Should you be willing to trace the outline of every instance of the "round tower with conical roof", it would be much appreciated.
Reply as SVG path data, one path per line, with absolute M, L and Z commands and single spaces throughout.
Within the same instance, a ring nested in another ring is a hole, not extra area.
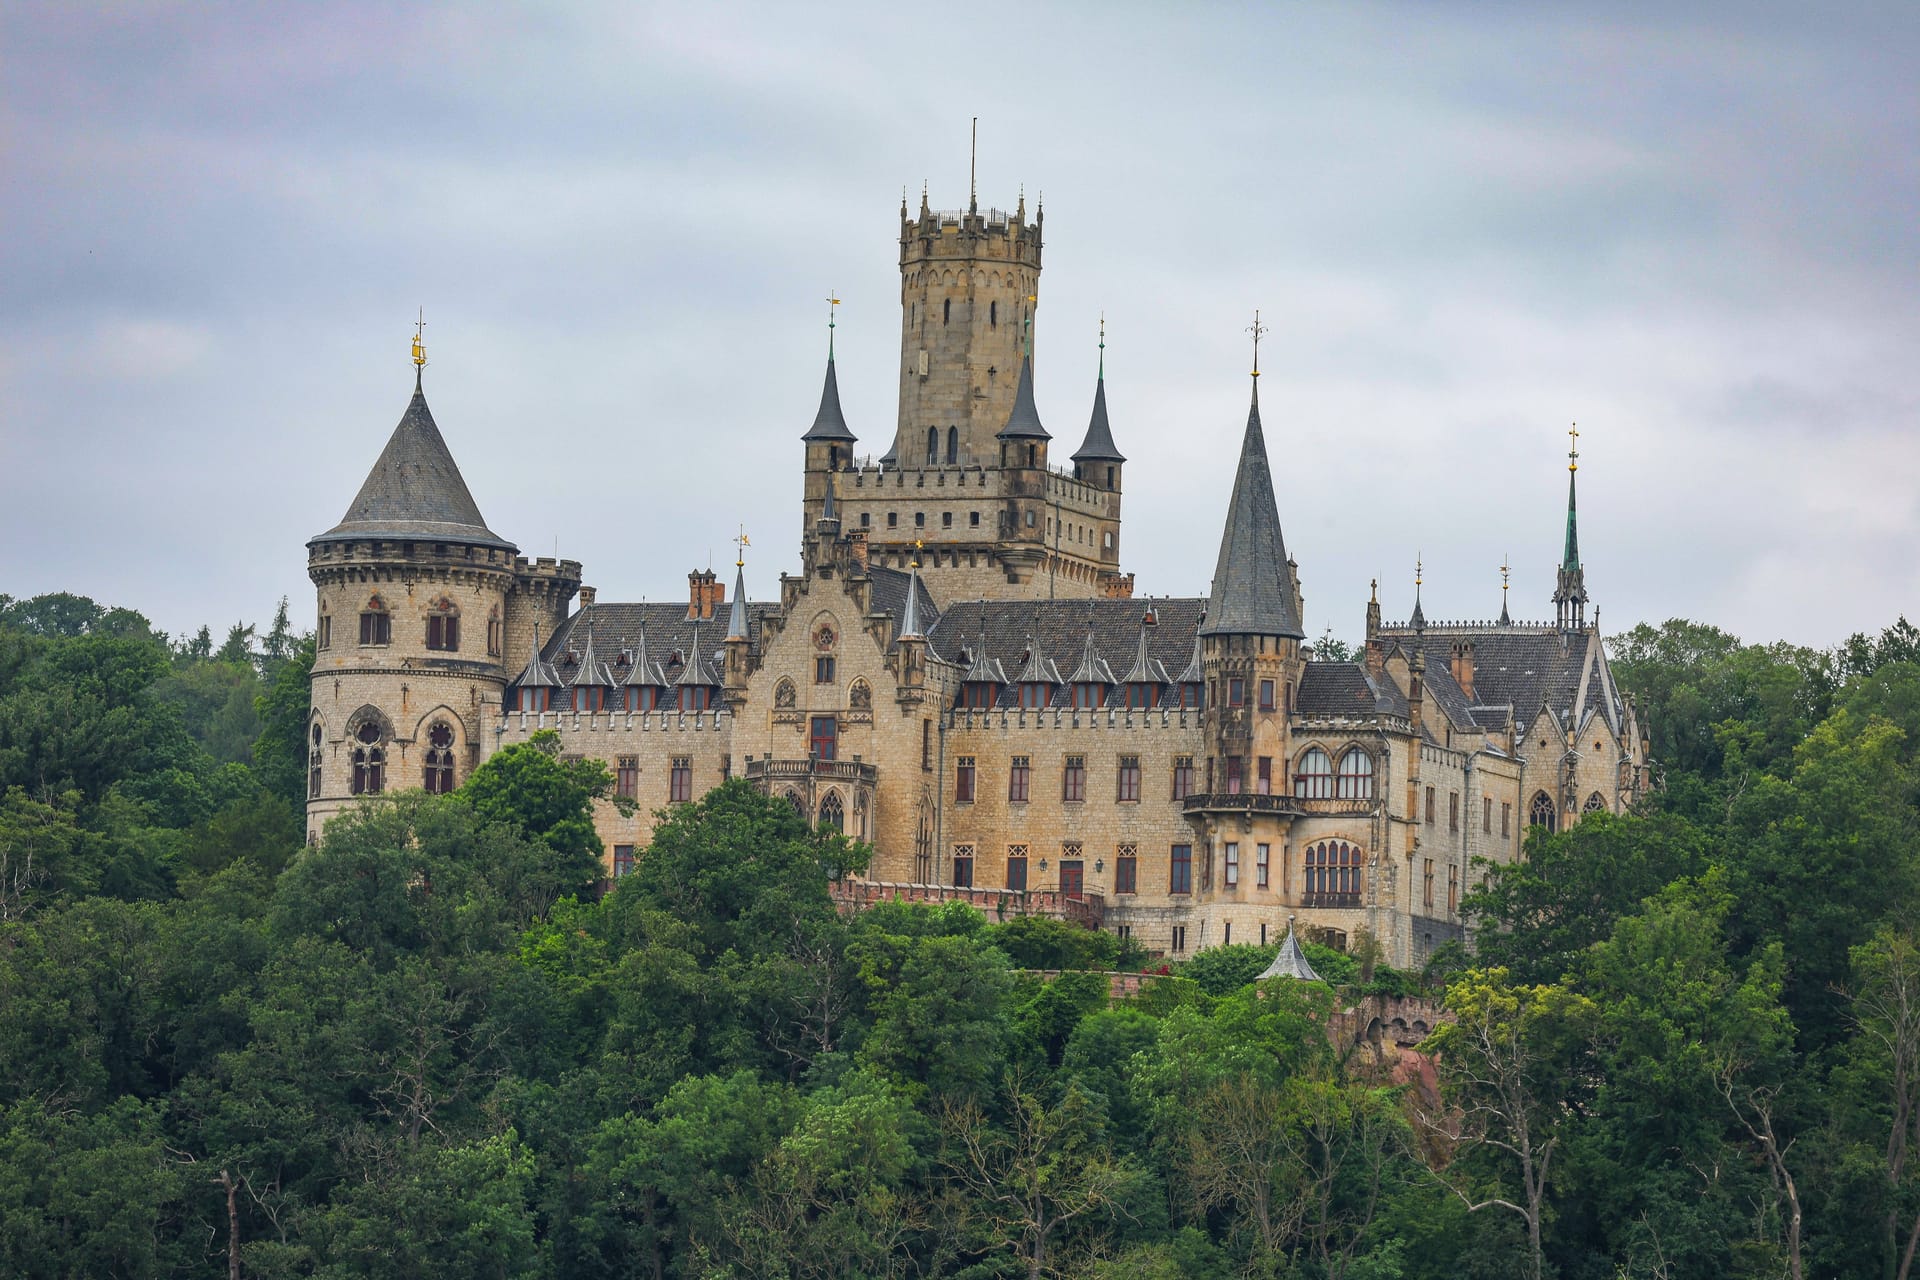
M 444 792 L 458 785 L 483 756 L 484 729 L 498 717 L 502 691 L 509 677 L 508 604 L 516 579 L 516 547 L 489 529 L 431 415 L 417 372 L 414 393 L 401 419 L 340 523 L 308 541 L 308 573 L 317 591 L 316 648 L 308 729 L 308 839 L 316 840 L 325 821 L 361 797 L 411 787 Z

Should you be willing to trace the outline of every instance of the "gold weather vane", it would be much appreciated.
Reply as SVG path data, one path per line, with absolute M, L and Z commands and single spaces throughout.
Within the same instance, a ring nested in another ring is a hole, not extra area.
M 1416 565 L 1416 579 L 1415 581 L 1417 590 L 1422 585 L 1423 579 L 1423 554 L 1417 554 Z
M 924 545 L 923 539 L 917 536 L 914 542 L 914 546 L 915 552 L 911 567 L 915 569 L 921 567 L 920 560 L 920 553 Z
M 1253 324 L 1245 331 L 1252 335 L 1253 341 L 1253 363 L 1252 376 L 1256 378 L 1260 376 L 1258 362 L 1258 350 L 1261 337 L 1270 330 L 1260 322 L 1260 311 L 1256 309 Z
M 738 534 L 734 540 L 737 550 L 736 568 L 744 568 L 744 551 L 750 544 L 750 540 L 745 533 L 743 523 Z
M 416 333 L 412 343 L 411 355 L 412 361 L 418 369 L 424 367 L 427 362 L 423 341 L 424 319 L 424 311 L 423 306 L 419 311 L 416 326 Z
M 1577 429 L 1577 423 L 1570 425 L 1569 436 L 1570 434 L 1569 471 L 1577 471 L 1577 461 L 1578 457 L 1577 444 L 1579 433 Z
M 1503 562 L 1499 569 L 1502 575 L 1502 613 L 1506 614 L 1509 586 L 1509 575 L 1510 571 L 1507 556 L 1503 554 Z
M 830 295 L 827 300 L 830 308 L 829 319 L 829 336 L 830 356 L 832 356 L 834 332 L 836 325 L 837 307 L 842 302 L 837 296 L 837 291 L 830 291 Z

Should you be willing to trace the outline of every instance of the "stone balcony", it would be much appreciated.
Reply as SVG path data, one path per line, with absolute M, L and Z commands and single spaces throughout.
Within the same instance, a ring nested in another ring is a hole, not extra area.
M 789 780 L 822 782 L 837 781 L 870 787 L 877 782 L 877 766 L 856 760 L 778 759 L 761 758 L 746 760 L 744 778 L 756 782 L 773 782 Z

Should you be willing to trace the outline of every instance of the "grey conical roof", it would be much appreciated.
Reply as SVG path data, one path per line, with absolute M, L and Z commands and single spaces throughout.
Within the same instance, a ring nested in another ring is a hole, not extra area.
M 1085 438 L 1072 457 L 1074 462 L 1107 461 L 1124 463 L 1126 459 L 1118 450 L 1113 440 L 1109 424 L 1104 389 L 1104 377 L 1103 372 L 1097 382 L 1093 409 Z
M 997 434 L 997 439 L 1029 439 L 1048 440 L 1052 438 L 1040 421 L 1034 395 L 1031 356 L 1023 356 L 1015 402 L 1007 423 Z
M 1202 634 L 1253 634 L 1305 639 L 1293 592 L 1259 411 L 1256 382 Z
M 1298 943 L 1292 917 L 1289 917 L 1289 929 L 1272 963 L 1257 977 L 1256 982 L 1277 977 L 1289 977 L 1304 981 L 1317 982 L 1323 981 L 1307 960 Z
M 857 438 L 847 426 L 840 403 L 834 357 L 830 348 L 821 400 L 814 422 L 802 438 L 804 442 L 825 441 L 853 441 Z
M 458 542 L 515 551 L 515 546 L 489 530 L 431 414 L 418 380 L 410 403 L 339 525 L 310 540 L 314 543 L 374 538 L 397 538 Z

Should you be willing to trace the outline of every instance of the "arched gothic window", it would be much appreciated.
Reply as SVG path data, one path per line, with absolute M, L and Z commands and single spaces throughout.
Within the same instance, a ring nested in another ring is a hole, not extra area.
M 837 792 L 830 792 L 821 804 L 819 814 L 819 827 L 832 827 L 835 831 L 844 831 L 845 817 L 843 806 Z
M 1334 795 L 1334 778 L 1331 760 L 1325 751 L 1318 747 L 1312 747 L 1301 755 L 1296 768 L 1294 780 L 1294 794 L 1297 798 L 1310 799 L 1329 799 Z
M 1552 800 L 1545 791 L 1539 791 L 1532 800 L 1529 811 L 1529 821 L 1531 825 L 1543 827 L 1551 833 L 1557 829 L 1557 810 Z
M 951 299 L 946 299 L 943 303 L 943 324 L 950 323 L 951 315 Z
M 362 646 L 391 644 L 391 618 L 386 606 L 378 595 L 373 595 L 359 616 L 359 642 Z
M 1305 852 L 1306 890 L 1310 901 L 1337 900 L 1356 904 L 1361 894 L 1362 857 L 1359 847 L 1348 842 L 1329 840 L 1310 845 Z
M 353 767 L 351 789 L 353 795 L 378 795 L 384 790 L 384 774 L 385 756 L 382 731 L 379 725 L 369 720 L 360 724 L 355 733 L 355 746 L 352 753 Z
M 429 794 L 448 794 L 454 789 L 453 746 L 455 733 L 444 721 L 436 721 L 427 732 L 428 748 L 424 760 L 424 787 Z
M 489 656 L 497 657 L 502 655 L 503 625 L 497 606 L 490 610 L 487 625 L 487 652 Z
M 927 433 L 927 452 L 926 461 L 928 465 L 938 464 L 939 458 L 939 435 L 937 427 L 929 426 Z
M 311 726 L 308 780 L 308 799 L 318 799 L 321 793 L 322 775 L 322 750 L 323 732 L 320 724 L 316 722 Z
M 990 311 L 989 313 L 990 327 L 997 327 L 997 301 L 990 301 Z
M 957 463 L 957 427 L 950 425 L 947 434 L 946 455 L 945 460 L 947 464 L 952 465 Z
M 1596 791 L 1589 796 L 1583 806 L 1583 815 L 1608 811 L 1608 806 L 1600 792 Z
M 1373 797 L 1374 764 L 1372 757 L 1360 748 L 1355 747 L 1348 750 L 1340 759 L 1337 777 L 1336 797 L 1345 800 L 1356 800 L 1369 799 Z
M 790 789 L 785 792 L 783 797 L 796 815 L 804 821 L 806 814 L 804 803 L 797 791 Z

